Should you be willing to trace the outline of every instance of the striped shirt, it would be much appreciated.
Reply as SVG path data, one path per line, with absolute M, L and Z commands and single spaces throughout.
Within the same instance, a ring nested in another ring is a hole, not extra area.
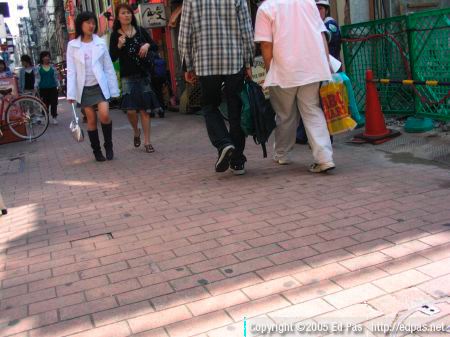
M 184 0 L 183 4 L 178 46 L 181 60 L 187 71 L 194 71 L 199 76 L 224 75 L 237 74 L 244 66 L 249 67 L 253 64 L 254 49 L 252 24 L 246 0 Z

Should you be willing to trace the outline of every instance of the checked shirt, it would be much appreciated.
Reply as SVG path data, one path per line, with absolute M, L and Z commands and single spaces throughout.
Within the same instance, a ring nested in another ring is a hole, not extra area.
M 252 24 L 246 0 L 184 0 L 183 4 L 178 45 L 181 61 L 187 71 L 195 71 L 198 76 L 223 75 L 237 74 L 244 66 L 248 67 L 253 64 L 254 49 Z

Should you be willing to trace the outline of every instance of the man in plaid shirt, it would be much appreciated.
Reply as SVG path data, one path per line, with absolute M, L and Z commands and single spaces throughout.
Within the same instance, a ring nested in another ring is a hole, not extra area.
M 212 143 L 217 149 L 219 153 L 215 168 L 216 172 L 224 172 L 230 167 L 236 175 L 245 174 L 244 166 L 246 159 L 243 153 L 245 145 L 245 136 L 240 127 L 241 110 L 242 106 L 240 94 L 243 88 L 244 76 L 251 77 L 251 68 L 254 50 L 252 24 L 246 0 L 184 0 L 183 4 L 178 46 L 181 59 L 186 71 L 185 79 L 188 83 L 195 84 L 199 79 L 203 97 L 202 103 L 208 134 Z M 218 108 L 221 102 L 221 84 L 225 82 L 225 89 L 229 118 L 230 130 L 228 131 L 223 118 Z

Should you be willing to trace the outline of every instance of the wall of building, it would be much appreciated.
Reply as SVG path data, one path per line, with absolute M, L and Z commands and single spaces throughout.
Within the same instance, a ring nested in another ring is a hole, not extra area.
M 41 44 L 42 38 L 45 34 L 45 27 L 44 25 L 45 21 L 43 17 L 43 13 L 44 13 L 42 5 L 43 0 L 28 0 L 28 4 L 31 22 L 33 34 L 31 36 L 34 61 L 36 64 L 38 61 L 38 57 L 41 50 Z
M 358 23 L 367 21 L 381 17 L 390 17 L 397 16 L 420 11 L 448 8 L 450 7 L 450 0 L 330 0 L 332 4 L 334 14 L 336 15 L 340 24 Z M 349 18 L 346 17 L 346 6 L 348 6 Z M 377 5 L 381 10 L 379 15 L 376 9 Z M 384 2 L 385 9 L 381 6 Z
M 53 62 L 62 62 L 65 57 L 65 52 L 67 41 L 64 7 L 64 0 L 29 0 L 28 4 L 33 33 L 30 35 L 33 42 L 33 53 L 37 62 L 41 51 L 50 51 Z
M 421 11 L 428 10 L 448 8 L 450 7 L 450 0 L 389 0 L 388 3 L 388 8 L 390 16 L 394 16 Z

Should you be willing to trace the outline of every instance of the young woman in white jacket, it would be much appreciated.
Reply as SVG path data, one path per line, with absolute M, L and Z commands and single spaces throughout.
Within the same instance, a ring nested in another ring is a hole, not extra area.
M 83 12 L 78 15 L 75 22 L 77 38 L 69 42 L 67 50 L 67 98 L 70 103 L 78 102 L 86 112 L 88 133 L 92 149 L 96 160 L 99 161 L 112 160 L 114 155 L 113 153 L 112 134 L 112 122 L 109 116 L 109 104 L 108 102 L 111 97 L 117 97 L 120 95 L 116 74 L 105 41 L 96 35 L 98 27 L 97 19 L 93 13 L 89 12 Z M 102 128 L 104 139 L 104 146 L 106 154 L 106 160 L 101 149 L 97 126 L 97 115 L 94 109 L 95 104 L 98 106 L 98 113 Z

